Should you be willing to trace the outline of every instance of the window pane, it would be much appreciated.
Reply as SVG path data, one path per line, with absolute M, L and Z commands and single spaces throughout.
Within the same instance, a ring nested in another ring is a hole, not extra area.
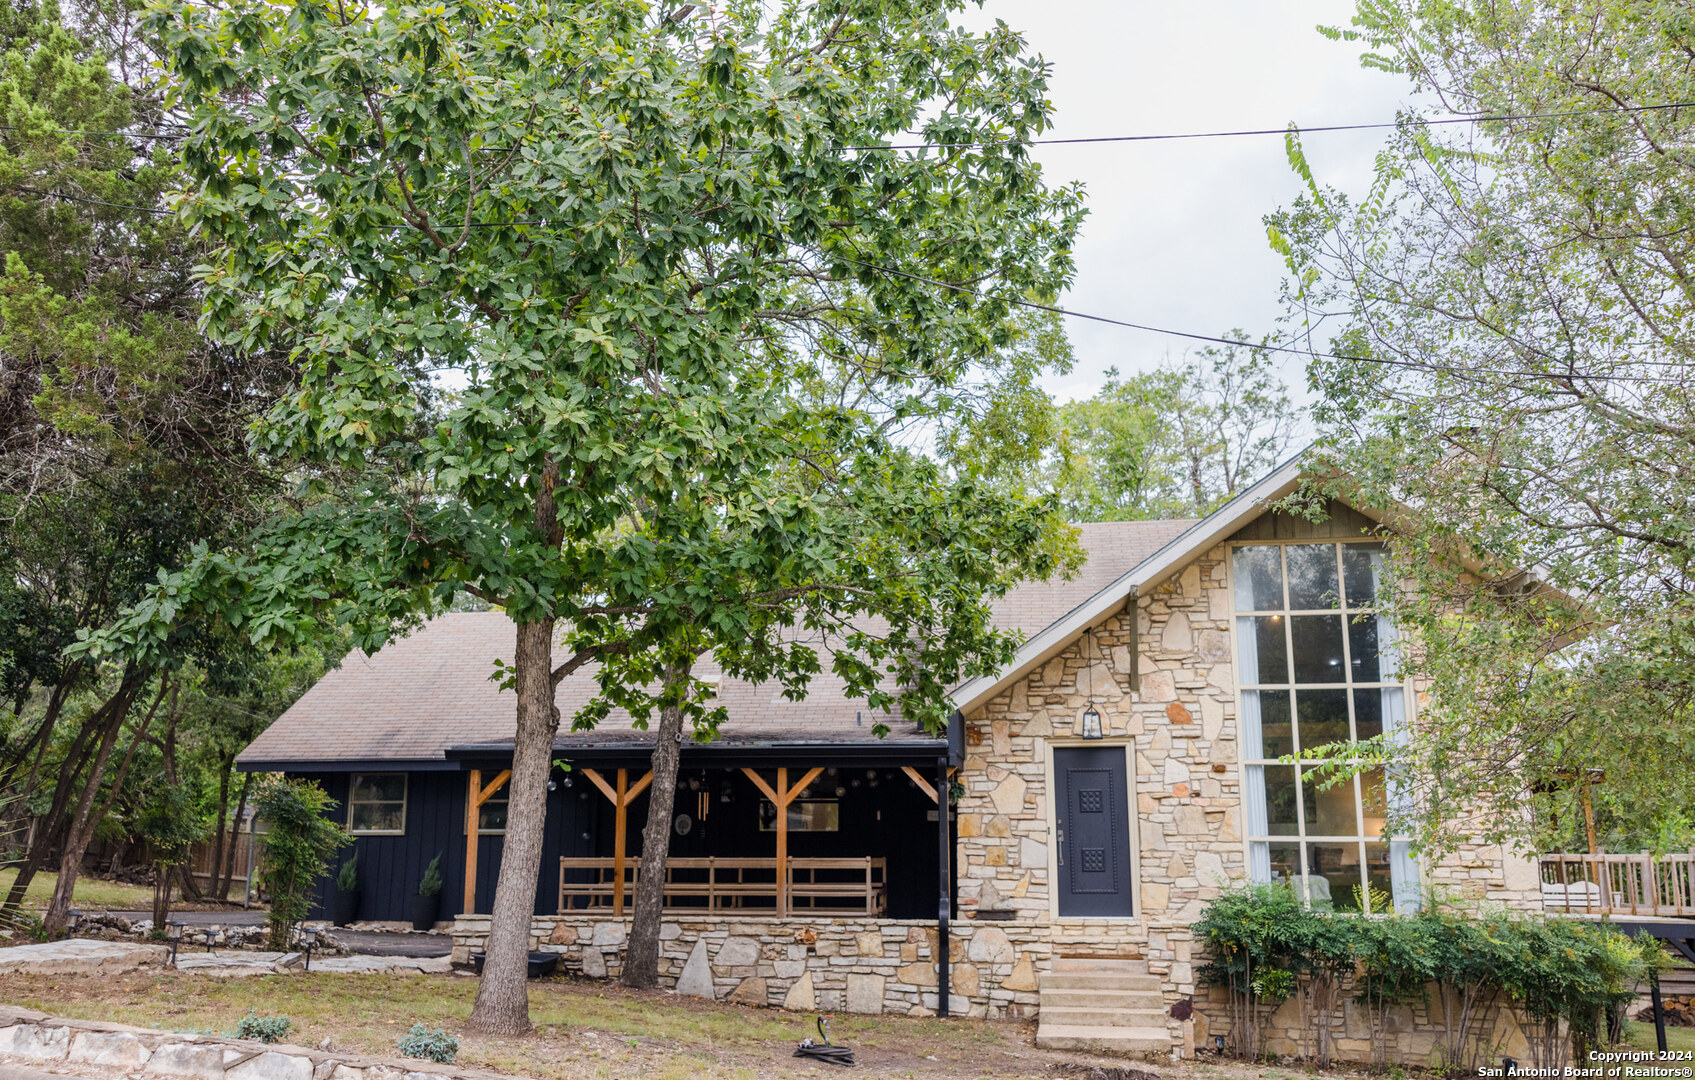
M 1387 913 L 1395 909 L 1393 901 L 1394 893 L 1391 869 L 1389 845 L 1384 843 L 1366 843 L 1365 850 L 1367 882 L 1370 890 L 1370 910 L 1374 913 Z
M 1380 767 L 1364 771 L 1360 775 L 1362 794 L 1363 835 L 1373 838 L 1381 837 L 1384 833 L 1387 813 L 1387 797 L 1384 770 Z
M 382 831 L 397 832 L 403 828 L 404 803 L 354 803 L 351 812 L 350 829 L 355 832 L 372 831 Z
M 1375 614 L 1351 616 L 1348 622 L 1349 648 L 1353 682 L 1374 682 L 1381 681 L 1379 660 L 1378 619 Z
M 508 800 L 491 800 L 478 807 L 479 815 L 478 823 L 479 831 L 505 831 L 507 820 Z
M 1267 835 L 1278 836 L 1291 836 L 1298 835 L 1296 792 L 1294 766 L 1269 765 L 1253 767 L 1264 769 L 1267 810 Z
M 1276 546 L 1236 548 L 1234 552 L 1235 606 L 1238 611 L 1283 610 L 1283 598 L 1280 548 Z
M 1343 544 L 1342 549 L 1342 562 L 1347 601 L 1350 607 L 1369 606 L 1376 600 L 1376 582 L 1379 576 L 1384 553 L 1380 546 L 1359 544 Z
M 406 776 L 403 772 L 388 774 L 355 774 L 351 791 L 351 800 L 355 802 L 368 801 L 404 801 Z
M 1302 871 L 1300 848 L 1299 843 L 1281 842 L 1269 843 L 1270 881 L 1278 883 L 1292 883 L 1298 887 Z
M 1350 738 L 1347 707 L 1347 691 L 1342 689 L 1328 690 L 1303 689 L 1298 692 L 1297 701 L 1300 743 L 1303 753 L 1332 743 L 1347 742 Z
M 790 803 L 787 813 L 787 829 L 792 832 L 811 831 L 835 832 L 839 830 L 839 803 L 833 800 L 796 801 Z M 774 832 L 776 827 L 776 810 L 774 804 L 762 799 L 759 806 L 760 831 Z
M 1360 845 L 1356 843 L 1344 844 L 1311 844 L 1307 845 L 1309 882 L 1315 908 L 1328 905 L 1332 910 L 1353 912 L 1361 910 L 1362 887 Z
M 1386 692 L 1400 693 L 1397 691 L 1371 690 L 1354 690 L 1355 730 L 1357 739 L 1363 741 L 1380 735 L 1383 729 L 1382 714 L 1382 695 Z
M 1257 694 L 1259 699 L 1261 743 L 1259 748 L 1248 747 L 1248 757 L 1278 758 L 1294 752 L 1293 728 L 1290 712 L 1290 694 L 1288 690 L 1244 691 L 1244 695 Z
M 1282 616 L 1253 616 L 1238 618 L 1238 630 L 1244 670 L 1242 677 L 1244 683 L 1286 684 L 1289 680 L 1287 658 L 1287 645 Z
M 1285 548 L 1287 562 L 1289 585 L 1289 602 L 1291 610 L 1340 608 L 1341 604 L 1337 576 L 1337 554 L 1335 544 L 1316 545 L 1291 545 Z
M 1343 668 L 1342 617 L 1337 615 L 1291 616 L 1291 633 L 1294 658 L 1294 679 L 1296 683 L 1343 683 L 1347 681 Z
M 1320 775 L 1310 768 L 1304 768 L 1302 777 L 1306 832 L 1310 836 L 1359 836 L 1356 814 L 1354 778 L 1349 777 L 1336 781 L 1321 789 Z

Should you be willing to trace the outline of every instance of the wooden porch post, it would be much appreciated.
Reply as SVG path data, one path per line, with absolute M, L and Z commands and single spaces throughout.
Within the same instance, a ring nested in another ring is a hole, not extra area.
M 464 878 L 464 914 L 475 914 L 477 863 L 479 836 L 479 810 L 510 778 L 511 770 L 503 770 L 484 788 L 481 784 L 481 771 L 473 768 L 469 773 L 466 826 L 466 866 Z
M 463 889 L 463 905 L 461 909 L 465 914 L 475 914 L 478 847 L 479 841 L 477 796 L 481 789 L 481 770 L 473 769 L 469 771 L 466 819 L 466 853 Z
M 936 784 L 933 793 L 937 805 L 939 862 L 938 951 L 937 959 L 938 989 L 937 1017 L 946 1019 L 950 1017 L 951 975 L 950 971 L 951 861 L 948 794 L 950 784 L 947 758 L 940 758 L 937 764 Z
M 626 768 L 618 768 L 616 779 L 614 871 L 615 875 L 614 912 L 615 917 L 621 917 L 624 910 L 626 886 L 625 880 L 626 866 L 628 774 Z
M 780 917 L 788 915 L 788 851 L 787 808 L 803 789 L 804 790 L 825 770 L 820 766 L 811 768 L 791 788 L 787 783 L 788 771 L 785 766 L 777 768 L 777 785 L 774 791 L 754 769 L 744 767 L 742 771 L 773 804 L 776 809 L 776 899 L 775 914 Z

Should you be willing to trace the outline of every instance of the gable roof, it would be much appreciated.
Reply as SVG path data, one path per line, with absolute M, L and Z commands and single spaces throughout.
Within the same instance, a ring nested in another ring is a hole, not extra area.
M 443 763 L 450 748 L 510 744 L 515 728 L 515 701 L 491 680 L 495 658 L 511 662 L 515 643 L 515 625 L 501 612 L 447 613 L 371 655 L 355 651 L 324 677 L 240 754 L 238 764 L 249 771 L 356 762 Z M 871 729 L 880 720 L 892 727 L 886 742 L 934 742 L 930 736 L 847 697 L 842 681 L 830 672 L 828 657 L 821 657 L 821 670 L 801 703 L 785 699 L 779 686 L 721 678 L 717 698 L 729 713 L 718 740 L 728 746 L 796 743 L 845 745 L 878 743 Z M 996 625 L 1034 635 L 1097 595 L 1192 526 L 1190 521 L 1138 521 L 1080 525 L 1086 561 L 1074 579 L 1021 584 L 995 605 Z M 638 747 L 651 744 L 651 733 L 634 729 L 628 715 L 619 709 L 591 733 L 560 732 L 561 746 Z M 566 722 L 594 694 L 594 667 L 587 667 L 560 683 L 555 700 Z M 720 673 L 708 656 L 697 667 L 697 675 L 710 680 Z

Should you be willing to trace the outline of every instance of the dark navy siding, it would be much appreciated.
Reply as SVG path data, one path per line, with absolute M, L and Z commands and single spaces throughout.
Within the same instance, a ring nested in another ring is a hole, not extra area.
M 877 786 L 872 787 L 864 769 L 845 769 L 814 782 L 815 797 L 832 799 L 837 785 L 845 789 L 840 799 L 840 832 L 790 834 L 790 854 L 797 857 L 884 857 L 887 861 L 889 918 L 929 918 L 937 914 L 937 824 L 927 816 L 936 806 L 897 769 L 877 769 Z M 403 921 L 410 919 L 410 902 L 429 860 L 442 851 L 443 888 L 438 918 L 451 918 L 462 907 L 467 777 L 463 772 L 412 772 L 409 777 L 406 831 L 401 836 L 359 836 L 338 857 L 337 864 L 357 851 L 361 884 L 360 920 Z M 687 837 L 671 832 L 671 855 L 751 857 L 774 855 L 775 835 L 758 829 L 759 792 L 739 770 L 684 770 L 673 814 L 688 814 L 695 824 Z M 611 804 L 586 778 L 578 776 L 550 793 L 536 903 L 538 914 L 558 910 L 559 857 L 611 856 L 616 822 Z M 496 834 L 479 837 L 477 911 L 487 914 L 492 904 L 504 838 Z M 650 796 L 644 792 L 632 805 L 627 828 L 628 857 L 638 860 Z M 318 782 L 337 803 L 336 818 L 344 822 L 349 773 L 292 774 Z M 336 874 L 334 865 L 321 884 L 312 918 L 328 918 L 326 899 Z M 685 786 L 693 778 L 712 794 L 708 815 L 700 819 L 698 792 Z M 731 802 L 722 802 L 724 782 L 729 781 Z M 791 784 L 805 771 L 790 769 Z M 774 770 L 765 770 L 766 781 L 774 784 Z

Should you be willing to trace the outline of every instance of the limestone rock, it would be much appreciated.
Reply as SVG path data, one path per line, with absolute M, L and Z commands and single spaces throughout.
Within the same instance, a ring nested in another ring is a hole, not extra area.
M 604 955 L 598 948 L 584 947 L 582 955 L 582 972 L 586 977 L 595 978 L 606 978 L 608 973 Z
M 576 943 L 578 939 L 578 932 L 574 926 L 562 922 L 555 924 L 547 940 L 549 944 L 558 945 L 571 945 Z
M 998 927 L 986 926 L 978 929 L 972 936 L 966 954 L 973 961 L 992 964 L 1011 963 L 1015 955 L 1015 951 L 1006 933 Z
M 725 999 L 730 1002 L 745 1005 L 764 1006 L 768 1004 L 767 979 L 755 976 L 746 978 Z
M 896 982 L 912 986 L 935 988 L 939 984 L 935 964 L 928 961 L 916 961 L 900 968 L 896 975 Z
M 773 970 L 776 977 L 784 979 L 792 979 L 800 977 L 807 969 L 804 961 L 777 960 L 773 962 Z
M 79 1032 L 72 1041 L 69 1050 L 68 1061 L 122 1068 L 137 1068 L 146 1062 L 150 1053 L 143 1043 L 133 1035 L 119 1032 L 91 1032 Z
M 882 933 L 875 931 L 858 933 L 855 935 L 856 951 L 860 957 L 880 957 L 884 955 Z
M 757 963 L 759 956 L 759 945 L 755 939 L 744 937 L 729 937 L 720 947 L 714 958 L 714 965 L 722 967 L 734 967 L 751 966 Z
M 1183 704 L 1173 700 L 1167 706 L 1165 711 L 1167 718 L 1172 724 L 1193 724 L 1193 716 Z
M 1165 912 L 1169 905 L 1170 891 L 1170 885 L 1165 883 L 1146 882 L 1142 886 L 1142 896 L 1145 912 L 1152 914 Z
M 226 1080 L 311 1080 L 313 1070 L 311 1060 L 305 1057 L 268 1051 L 259 1054 L 228 1069 L 225 1074 Z
M 976 997 L 980 987 L 980 970 L 973 964 L 965 963 L 950 968 L 950 999 L 954 993 L 967 998 Z
M 1019 958 L 1007 978 L 1000 983 L 1000 988 L 1007 991 L 1035 992 L 1038 986 L 1032 960 L 1027 954 Z
M 621 922 L 600 922 L 594 926 L 592 941 L 595 946 L 616 946 L 624 943 L 627 937 L 627 931 L 625 925 Z
M 786 993 L 782 1007 L 789 1010 L 806 1011 L 814 1010 L 817 1004 L 811 972 L 809 970 L 802 973 Z
M 1217 852 L 1203 851 L 1195 855 L 1195 875 L 1203 886 L 1224 886 L 1228 881 L 1221 857 Z
M 1215 629 L 1204 629 L 1199 632 L 1196 652 L 1202 661 L 1208 663 L 1221 663 L 1230 660 L 1230 641 L 1226 632 Z
M 716 995 L 711 970 L 707 955 L 707 947 L 705 939 L 697 940 L 678 978 L 675 989 L 677 993 L 714 1000 Z
M 1143 671 L 1140 675 L 1139 701 L 1156 703 L 1174 700 L 1176 696 L 1175 680 L 1169 671 Z
M 883 975 L 850 973 L 847 977 L 845 1011 L 857 1013 L 878 1014 L 884 1012 L 884 995 L 885 979 Z M 932 986 L 935 985 L 932 969 Z
M 996 815 L 988 818 L 983 827 L 983 836 L 993 838 L 1006 838 L 1010 836 L 1010 821 L 1007 817 Z
M 7 1051 L 12 1057 L 34 1062 L 47 1062 L 62 1061 L 67 1057 L 70 1040 L 68 1027 L 49 1028 L 36 1025 L 19 1025 L 14 1027 L 13 1039 Z
M 1020 775 L 1012 774 L 1003 779 L 990 794 L 990 798 L 997 811 L 1002 814 L 1022 814 L 1027 783 Z
M 1178 610 L 1171 613 L 1162 631 L 1161 644 L 1165 651 L 1187 655 L 1194 649 L 1194 643 L 1187 614 L 1183 611 Z
M 980 836 L 982 832 L 982 815 L 975 813 L 960 813 L 957 818 L 957 835 L 961 838 L 967 838 Z
M 146 1073 L 193 1080 L 223 1080 L 224 1072 L 222 1047 L 181 1043 L 164 1043 L 154 1051 L 145 1067 Z

